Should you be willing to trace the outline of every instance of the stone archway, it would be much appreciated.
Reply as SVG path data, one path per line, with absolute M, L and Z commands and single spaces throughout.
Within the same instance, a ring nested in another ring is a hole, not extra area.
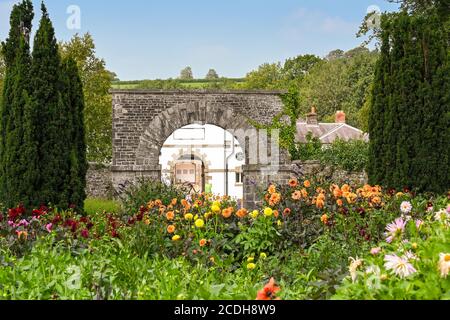
M 189 153 L 185 153 L 181 148 L 179 152 L 172 155 L 172 159 L 168 163 L 168 170 L 172 178 L 176 175 L 176 167 L 179 162 L 184 160 L 185 161 L 189 160 L 193 161 L 197 161 L 201 162 L 201 167 L 202 165 L 201 172 L 201 187 L 202 191 L 206 190 L 205 189 L 205 184 L 209 182 L 213 178 L 206 173 L 209 173 L 209 169 L 212 163 L 208 159 L 206 154 L 203 153 L 199 150 L 190 150 Z M 171 183 L 175 183 L 177 182 L 172 180 Z
M 250 123 L 269 124 L 273 118 L 282 112 L 283 105 L 280 96 L 282 92 L 250 91 L 182 91 L 126 90 L 113 90 L 113 159 L 112 174 L 114 186 L 143 177 L 155 179 L 161 179 L 161 167 L 159 163 L 160 151 L 168 137 L 176 130 L 191 124 L 212 124 L 232 133 L 241 132 L 235 135 L 246 156 L 246 164 L 243 168 L 244 182 L 244 205 L 251 209 L 259 200 L 256 191 L 258 187 L 271 181 L 288 180 L 291 173 L 287 153 L 283 151 L 275 174 L 266 174 L 259 163 L 249 161 L 249 155 L 260 155 L 263 147 L 267 153 L 267 143 L 262 142 L 258 137 L 258 132 Z

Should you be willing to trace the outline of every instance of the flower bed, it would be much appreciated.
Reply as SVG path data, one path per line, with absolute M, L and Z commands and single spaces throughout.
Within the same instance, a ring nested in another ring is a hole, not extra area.
M 69 211 L 63 212 L 43 207 L 29 214 L 20 206 L 0 215 L 0 296 L 9 299 L 233 299 L 277 298 L 286 299 L 364 299 L 445 298 L 449 288 L 448 268 L 449 254 L 449 197 L 430 198 L 408 192 L 385 192 L 379 187 L 366 185 L 359 189 L 344 185 L 319 186 L 307 181 L 292 179 L 286 186 L 270 185 L 262 195 L 265 204 L 257 210 L 251 211 L 239 207 L 233 199 L 202 194 L 192 197 L 167 197 L 145 201 L 140 208 L 128 216 L 100 213 L 84 217 Z M 195 289 L 189 284 L 193 281 L 197 284 Z

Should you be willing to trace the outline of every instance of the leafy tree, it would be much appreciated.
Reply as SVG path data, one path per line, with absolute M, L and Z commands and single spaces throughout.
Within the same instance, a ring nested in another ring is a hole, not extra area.
M 88 32 L 82 36 L 76 35 L 68 42 L 60 44 L 60 51 L 63 58 L 71 57 L 76 62 L 80 72 L 80 76 L 84 90 L 84 99 L 85 103 L 84 118 L 86 133 L 87 157 L 89 161 L 104 163 L 110 162 L 112 158 L 112 120 L 111 95 L 108 93 L 111 87 L 112 75 L 110 71 L 106 70 L 105 61 L 96 56 L 94 40 Z
M 2 94 L 0 132 L 0 191 L 1 201 L 8 206 L 15 206 L 22 201 L 26 206 L 35 200 L 35 187 L 37 183 L 36 178 L 37 150 L 36 145 L 32 138 L 35 130 L 32 116 L 34 108 L 30 94 L 31 90 L 29 80 L 31 61 L 28 35 L 32 25 L 32 20 L 34 16 L 32 2 L 26 0 L 14 5 L 11 15 L 9 36 L 5 43 L 2 43 L 2 53 L 4 57 L 4 70 L 5 74 L 4 87 Z
M 345 52 L 344 51 L 340 49 L 337 49 L 332 51 L 326 56 L 326 60 L 330 61 L 342 58 L 345 56 Z
M 108 72 L 108 73 L 112 82 L 119 81 L 120 81 L 120 80 L 115 72 L 109 71 Z
M 378 56 L 378 52 L 371 52 L 367 49 L 358 48 L 342 54 L 341 58 L 333 59 L 315 65 L 305 77 L 303 81 L 299 84 L 302 99 L 301 108 L 301 113 L 304 114 L 308 113 L 312 105 L 316 105 L 319 116 L 323 121 L 334 122 L 335 113 L 339 110 L 344 110 L 347 115 L 347 119 L 350 124 L 358 127 L 362 127 L 366 126 L 359 117 L 359 112 L 369 97 L 370 84 L 372 83 L 375 66 Z
M 274 63 L 272 64 L 266 63 L 258 67 L 258 69 L 247 74 L 245 83 L 243 85 L 245 89 L 277 89 L 283 86 L 283 78 L 282 67 L 280 63 Z
M 387 1 L 401 4 L 401 8 L 411 13 L 426 13 L 427 11 L 436 9 L 439 14 L 448 16 L 450 12 L 450 2 L 447 0 L 389 0 Z
M 214 69 L 210 69 L 207 74 L 205 78 L 206 79 L 208 80 L 212 80 L 219 79 L 219 75 L 217 73 Z
M 318 57 L 314 55 L 308 55 L 300 55 L 294 58 L 287 59 L 282 70 L 284 78 L 289 81 L 295 81 L 299 82 L 310 72 L 312 68 L 323 61 L 323 60 Z
M 191 67 L 188 66 L 180 72 L 180 76 L 179 79 L 184 80 L 189 80 L 194 79 L 193 74 Z

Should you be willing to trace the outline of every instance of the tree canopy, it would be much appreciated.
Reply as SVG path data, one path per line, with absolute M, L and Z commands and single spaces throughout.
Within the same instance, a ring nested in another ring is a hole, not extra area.
M 187 80 L 194 79 L 193 72 L 192 73 L 192 68 L 188 66 L 189 67 L 184 68 L 180 73 L 180 77 L 178 77 L 182 80 Z
M 69 42 L 60 43 L 60 52 L 63 58 L 71 57 L 76 63 L 78 67 L 84 91 L 85 108 L 84 109 L 84 118 L 86 133 L 87 153 L 87 157 L 89 161 L 104 163 L 110 162 L 112 158 L 112 119 L 111 96 L 109 92 L 113 78 L 113 74 L 106 69 L 106 65 L 104 60 L 96 56 L 95 44 L 91 35 L 87 33 L 81 36 L 77 34 L 72 37 Z
M 207 74 L 205 78 L 205 79 L 210 80 L 219 79 L 219 75 L 217 74 L 216 70 L 212 69 L 210 69 Z
M 366 102 L 369 98 L 370 90 L 370 86 L 373 80 L 374 69 L 378 57 L 378 53 L 364 48 L 358 48 L 342 53 L 340 58 L 333 58 L 314 66 L 299 85 L 301 98 L 301 114 L 306 115 L 310 110 L 312 105 L 316 106 L 319 117 L 322 121 L 330 122 L 334 122 L 335 113 L 339 110 L 346 112 L 348 123 L 360 128 L 366 128 L 367 124 L 361 116 L 361 111 Z

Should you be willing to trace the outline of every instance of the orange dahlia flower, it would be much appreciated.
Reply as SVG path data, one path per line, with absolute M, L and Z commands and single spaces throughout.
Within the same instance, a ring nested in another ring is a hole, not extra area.
M 176 229 L 174 225 L 169 225 L 167 228 L 167 231 L 169 234 L 173 234 L 174 233 Z

